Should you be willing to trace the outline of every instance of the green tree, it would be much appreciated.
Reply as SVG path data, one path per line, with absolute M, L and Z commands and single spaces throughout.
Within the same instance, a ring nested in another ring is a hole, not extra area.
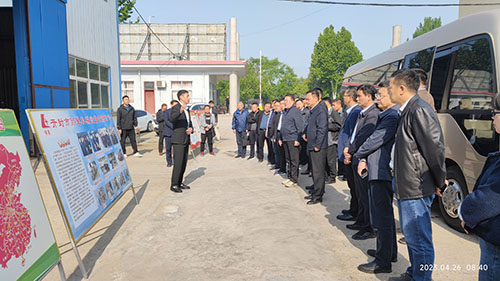
M 119 20 L 120 23 L 139 23 L 139 18 L 138 18 L 133 22 L 129 20 L 132 16 L 134 7 L 136 3 L 136 0 L 118 0 L 118 4 Z
M 415 38 L 428 32 L 433 30 L 434 29 L 441 27 L 442 24 L 441 17 L 435 18 L 429 17 L 425 17 L 423 23 L 420 23 L 413 34 L 413 38 Z
M 307 78 L 298 78 L 298 79 L 293 90 L 292 91 L 293 94 L 297 96 L 303 97 L 307 91 L 311 89 L 310 84 L 310 80 Z
M 336 33 L 332 24 L 324 29 L 323 33 L 320 34 L 317 41 L 314 46 L 313 54 L 311 56 L 310 74 L 311 87 L 321 87 L 327 97 L 331 92 L 334 95 L 339 92 L 344 73 L 349 67 L 363 60 L 361 53 L 352 40 L 351 33 L 343 27 Z

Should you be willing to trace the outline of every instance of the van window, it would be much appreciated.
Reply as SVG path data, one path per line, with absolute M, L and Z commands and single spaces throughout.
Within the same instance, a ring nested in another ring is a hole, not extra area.
M 384 65 L 379 67 L 359 74 L 354 76 L 346 82 L 344 79 L 344 83 L 348 82 L 351 85 L 360 85 L 366 83 L 376 85 L 379 83 L 389 79 L 393 72 L 397 71 L 399 68 L 399 61 L 397 61 L 392 63 Z
M 451 65 L 452 55 L 452 48 L 445 48 L 447 49 L 442 49 L 436 52 L 432 72 L 432 76 L 430 86 L 430 92 L 434 99 L 436 111 L 440 112 L 442 105 L 444 95 L 447 90 L 448 82 L 448 78 Z
M 403 68 L 406 69 L 420 68 L 429 74 L 429 73 L 431 69 L 432 61 L 434 54 L 435 47 L 431 47 L 408 55 L 406 56 L 403 64 Z

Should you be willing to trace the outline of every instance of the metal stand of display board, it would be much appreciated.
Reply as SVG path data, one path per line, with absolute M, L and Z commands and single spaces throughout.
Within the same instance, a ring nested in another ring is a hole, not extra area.
M 64 218 L 65 217 L 64 212 L 60 203 L 56 198 L 59 210 L 63 219 L 66 230 L 74 253 L 78 262 L 79 267 L 81 272 L 84 279 L 88 279 L 88 274 L 76 244 L 73 240 L 71 235 L 69 226 Z M 43 158 L 42 154 L 39 153 L 35 162 L 34 167 L 34 172 L 38 168 L 39 164 Z M 58 265 L 61 278 L 61 280 L 65 281 L 65 273 L 60 260 Z M 136 204 L 139 204 L 133 184 L 131 187 Z M 49 181 L 53 190 L 54 194 L 58 194 L 53 183 L 49 176 Z M 50 173 L 46 162 L 44 162 L 45 169 L 48 177 Z M 36 140 L 34 144 L 39 145 Z
M 64 270 L 61 259 L 61 257 L 58 262 L 53 266 L 50 268 L 41 276 L 36 280 L 43 280 L 52 270 L 55 266 L 56 264 L 58 267 L 58 269 L 61 281 L 66 281 L 66 278 Z

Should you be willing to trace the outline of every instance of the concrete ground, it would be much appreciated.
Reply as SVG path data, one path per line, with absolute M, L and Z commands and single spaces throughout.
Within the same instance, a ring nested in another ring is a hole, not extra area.
M 140 203 L 136 205 L 131 192 L 127 193 L 94 227 L 78 246 L 91 280 L 385 280 L 391 276 L 398 276 L 409 265 L 406 247 L 399 244 L 398 262 L 393 264 L 393 274 L 370 275 L 357 271 L 357 265 L 371 260 L 364 251 L 375 247 L 375 240 L 357 241 L 350 239 L 354 232 L 345 228 L 346 223 L 334 218 L 340 211 L 348 206 L 348 189 L 345 182 L 328 185 L 323 203 L 311 206 L 305 204 L 303 187 L 312 183 L 310 178 L 301 175 L 299 181 L 301 188 L 286 189 L 281 185 L 282 177 L 273 175 L 266 164 L 251 160 L 234 158 L 236 146 L 230 127 L 230 115 L 220 116 L 220 133 L 223 139 L 215 144 L 216 156 L 198 156 L 189 160 L 185 180 L 192 189 L 177 195 L 169 190 L 172 167 L 167 169 L 164 157 L 158 157 L 156 136 L 152 133 L 142 135 L 139 146 L 144 158 L 128 157 L 127 161 Z M 433 232 L 437 270 L 433 276 L 434 280 L 476 280 L 477 272 L 468 267 L 479 263 L 479 245 L 476 237 L 459 233 L 447 227 L 437 212 L 433 212 Z M 44 168 L 40 167 L 36 173 L 61 253 L 66 275 L 69 280 L 83 280 L 69 242 L 69 240 Z M 59 280 L 57 269 L 49 273 L 45 280 Z

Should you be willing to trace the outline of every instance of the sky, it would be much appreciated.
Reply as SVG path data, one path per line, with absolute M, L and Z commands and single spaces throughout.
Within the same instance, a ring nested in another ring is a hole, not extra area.
M 299 3 L 274 0 L 188 0 L 181 1 L 167 0 L 137 0 L 136 7 L 146 20 L 151 15 L 151 23 L 226 23 L 229 43 L 229 21 L 231 17 L 237 17 L 237 28 L 240 35 L 240 59 L 247 59 L 251 57 L 258 57 L 260 49 L 265 57 L 276 58 L 292 67 L 297 75 L 301 77 L 307 77 L 314 45 L 319 35 L 327 26 L 333 25 L 336 32 L 343 26 L 351 32 L 354 43 L 361 51 L 365 60 L 388 49 L 392 43 L 392 25 L 402 25 L 402 42 L 410 38 L 418 25 L 426 17 L 441 17 L 443 25 L 458 19 L 458 7 L 419 8 L 343 6 L 332 5 Z M 352 2 L 416 3 L 458 3 L 458 0 L 346 0 Z

